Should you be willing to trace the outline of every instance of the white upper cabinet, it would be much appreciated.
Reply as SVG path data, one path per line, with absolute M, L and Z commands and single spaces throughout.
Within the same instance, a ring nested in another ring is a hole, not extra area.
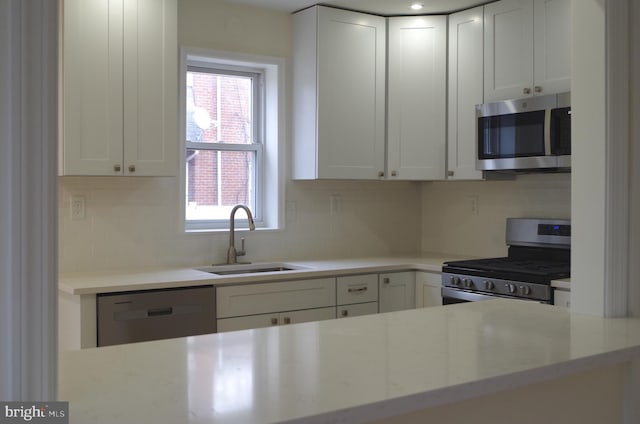
M 483 6 L 449 15 L 449 56 L 448 103 L 447 174 L 449 179 L 463 179 L 467 180 L 482 179 L 482 172 L 476 169 L 476 142 L 475 105 L 483 102 Z
M 390 179 L 409 180 L 433 180 L 445 178 L 446 151 L 446 86 L 447 24 L 445 16 L 423 16 L 419 17 L 388 18 L 388 71 L 387 158 L 386 177 Z
M 486 102 L 566 91 L 570 90 L 570 0 L 503 0 L 485 5 L 485 35 L 484 39 L 485 51 L 484 76 L 485 84 L 484 101 Z
M 534 51 L 534 93 L 550 94 L 570 91 L 570 79 L 571 67 L 570 63 L 571 41 L 571 5 L 570 0 L 534 0 L 534 32 L 535 36 Z
M 133 2 L 120 0 L 65 0 L 63 4 L 62 43 L 62 98 L 60 171 L 61 175 L 95 175 L 168 176 L 176 175 L 178 142 L 177 117 L 177 0 L 141 0 Z
M 295 14 L 294 19 L 293 114 L 293 148 L 292 175 L 294 179 L 377 179 L 384 170 L 385 138 L 385 64 L 386 20 L 381 17 L 319 6 L 315 6 Z

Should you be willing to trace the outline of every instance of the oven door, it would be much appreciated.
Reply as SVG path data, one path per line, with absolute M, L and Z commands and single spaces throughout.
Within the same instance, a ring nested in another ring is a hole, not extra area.
M 500 296 L 484 294 L 446 287 L 442 287 L 442 304 L 444 305 L 460 303 L 471 302 L 495 299 Z
M 506 296 L 495 295 L 468 291 L 449 287 L 442 287 L 441 293 L 442 295 L 442 304 L 445 305 L 460 303 L 481 301 L 494 299 L 498 298 L 502 298 L 522 301 L 535 302 L 547 304 L 553 303 L 552 302 Z

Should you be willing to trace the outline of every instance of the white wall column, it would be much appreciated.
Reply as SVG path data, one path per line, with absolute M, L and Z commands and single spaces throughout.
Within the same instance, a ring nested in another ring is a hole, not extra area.
M 629 165 L 628 100 L 627 87 L 629 79 L 627 0 L 572 0 L 572 7 L 572 257 L 572 310 L 603 316 L 626 316 L 627 310 L 629 223 Z
M 57 36 L 58 0 L 3 0 L 0 4 L 0 196 L 2 202 L 0 209 L 0 351 L 0 400 L 54 400 L 56 396 L 57 374 L 57 187 L 56 182 L 57 168 Z

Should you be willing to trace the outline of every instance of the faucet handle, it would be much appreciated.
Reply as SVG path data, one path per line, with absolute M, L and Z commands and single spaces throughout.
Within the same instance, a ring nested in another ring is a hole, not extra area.
M 243 236 L 241 239 L 241 249 L 236 251 L 236 256 L 242 256 L 246 255 L 245 246 L 245 239 Z

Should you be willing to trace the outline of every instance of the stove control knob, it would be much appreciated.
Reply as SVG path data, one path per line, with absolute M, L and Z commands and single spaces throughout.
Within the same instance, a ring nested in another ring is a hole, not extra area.
M 505 286 L 508 292 L 512 294 L 516 292 L 516 286 L 514 284 L 508 283 L 504 285 Z
M 531 293 L 531 289 L 529 286 L 523 285 L 519 287 L 520 291 L 523 295 L 530 295 Z
M 495 287 L 495 285 L 493 281 L 489 280 L 485 280 L 484 282 L 484 286 L 486 290 L 493 290 Z
M 473 286 L 473 280 L 471 279 L 464 279 L 463 282 L 465 288 L 472 288 Z
M 456 276 L 451 276 L 450 279 L 450 284 L 454 286 L 459 286 L 460 284 L 460 278 Z

